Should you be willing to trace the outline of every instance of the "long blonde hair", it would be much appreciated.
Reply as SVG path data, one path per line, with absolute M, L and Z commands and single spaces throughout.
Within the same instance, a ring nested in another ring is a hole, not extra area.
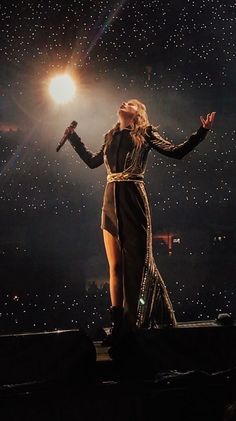
M 149 126 L 149 122 L 147 114 L 146 107 L 143 103 L 136 99 L 132 99 L 127 102 L 131 102 L 136 105 L 137 105 L 137 112 L 133 119 L 133 123 L 132 128 L 130 133 L 134 142 L 136 146 L 140 147 L 144 140 L 144 135 L 146 127 Z M 113 135 L 114 132 L 119 130 L 120 126 L 120 122 L 118 121 L 105 135 L 105 140 L 107 145 L 111 142 Z

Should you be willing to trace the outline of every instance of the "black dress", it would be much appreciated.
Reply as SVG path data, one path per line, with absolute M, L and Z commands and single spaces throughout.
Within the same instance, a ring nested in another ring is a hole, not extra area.
M 162 138 L 155 127 L 148 126 L 143 135 L 143 142 L 141 146 L 135 146 L 130 133 L 132 129 L 128 128 L 114 132 L 111 143 L 104 141 L 100 151 L 95 154 L 88 151 L 77 134 L 73 133 L 68 136 L 71 143 L 75 150 L 86 164 L 91 168 L 95 168 L 105 163 L 107 171 L 107 183 L 104 194 L 102 213 L 101 228 L 108 231 L 119 240 L 122 253 L 124 307 L 130 322 L 138 327 L 152 327 L 162 325 L 175 325 L 176 321 L 173 308 L 167 292 L 165 284 L 158 270 L 153 257 L 152 248 L 152 233 L 150 208 L 143 180 L 149 151 L 153 149 L 167 156 L 180 159 L 188 153 L 204 139 L 208 131 L 201 126 L 198 131 L 192 134 L 189 139 L 180 144 L 176 145 Z

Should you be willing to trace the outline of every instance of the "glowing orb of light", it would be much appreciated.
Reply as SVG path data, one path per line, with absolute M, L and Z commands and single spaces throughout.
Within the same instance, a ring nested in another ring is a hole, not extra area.
M 72 78 L 67 74 L 62 74 L 54 77 L 52 79 L 49 85 L 49 90 L 50 94 L 55 102 L 59 104 L 64 104 L 68 102 L 73 99 L 74 96 L 76 91 L 76 86 Z

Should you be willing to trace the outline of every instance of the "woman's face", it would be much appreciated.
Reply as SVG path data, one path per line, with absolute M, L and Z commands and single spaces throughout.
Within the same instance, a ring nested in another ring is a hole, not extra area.
M 126 116 L 131 118 L 135 116 L 138 110 L 138 106 L 134 102 L 130 101 L 126 102 L 123 102 L 120 107 L 118 111 L 118 114 L 121 115 Z

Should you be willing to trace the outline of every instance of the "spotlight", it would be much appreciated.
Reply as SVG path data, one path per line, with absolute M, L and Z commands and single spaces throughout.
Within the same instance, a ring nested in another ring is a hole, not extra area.
M 61 74 L 52 78 L 50 83 L 49 86 L 49 90 L 50 94 L 55 102 L 59 104 L 64 104 L 68 102 L 73 99 L 74 96 L 76 91 L 76 87 L 75 83 L 69 74 Z

